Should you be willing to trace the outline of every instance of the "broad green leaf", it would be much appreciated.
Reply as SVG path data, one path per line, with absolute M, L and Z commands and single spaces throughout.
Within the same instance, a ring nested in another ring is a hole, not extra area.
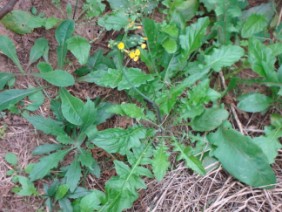
M 268 45 L 269 46 L 267 47 L 271 49 L 274 56 L 277 56 L 282 54 L 282 43 L 280 42 L 276 42 L 278 43 L 275 43 Z
M 33 155 L 40 155 L 47 154 L 60 149 L 62 148 L 62 145 L 58 144 L 42 144 L 44 145 L 37 146 L 32 152 Z
M 33 181 L 40 179 L 41 179 L 47 175 L 50 171 L 52 168 L 56 168 L 61 160 L 62 160 L 69 151 L 70 150 L 60 150 L 62 151 L 57 151 L 57 152 L 41 158 L 39 162 L 35 164 L 29 176 L 30 180 Z
M 267 78 L 267 79 L 275 82 L 278 79 L 274 70 L 274 65 L 276 60 L 275 57 L 270 49 L 264 45 L 258 40 L 253 38 L 249 40 L 249 55 L 248 60 L 251 65 L 252 70 L 259 74 L 261 76 Z
M 2 90 L 9 81 L 14 79 L 15 78 L 13 73 L 4 72 L 0 72 L 0 90 Z
M 40 77 L 48 82 L 53 85 L 60 87 L 66 87 L 71 86 L 75 84 L 75 80 L 73 76 L 69 73 L 67 71 L 59 70 L 56 70 L 48 72 L 43 72 L 35 75 L 39 77 Z
M 229 116 L 228 112 L 224 109 L 218 108 L 210 108 L 212 109 L 207 109 L 200 115 L 194 118 L 191 123 L 191 128 L 192 126 L 193 130 L 202 132 L 209 131 L 213 130 L 220 126 L 223 122 L 223 121 L 227 120 L 228 116 Z
M 134 118 L 140 120 L 140 119 L 145 118 L 144 109 L 139 107 L 135 104 L 125 103 L 120 104 L 122 105 L 114 105 L 108 109 L 109 112 L 120 115 L 125 116 L 129 116 L 127 117 Z
M 113 30 L 118 31 L 125 27 L 129 24 L 128 18 L 128 14 L 123 11 L 125 10 L 118 10 L 120 11 L 115 11 L 104 16 L 98 19 L 98 24 L 103 27 L 108 31 Z
M 67 53 L 67 42 L 66 42 L 72 35 L 74 31 L 75 25 L 74 21 L 72 20 L 66 20 L 62 22 L 56 30 L 55 35 L 55 37 L 59 45 L 57 48 L 58 62 L 58 66 L 59 68 L 63 68 L 65 62 L 65 58 Z
M 153 20 L 146 18 L 144 18 L 142 22 L 142 24 L 144 28 L 144 32 L 145 34 L 148 39 L 147 41 L 148 49 L 152 55 L 157 55 L 155 54 L 159 51 L 158 38 L 160 28 L 158 24 Z
M 44 103 L 45 97 L 42 91 L 40 89 L 39 91 L 29 96 L 28 98 L 31 103 L 25 107 L 25 109 L 31 111 L 35 111 Z
M 103 0 L 86 0 L 83 5 L 83 9 L 86 13 L 86 17 L 89 19 L 91 19 L 100 15 L 103 13 L 106 7 L 105 4 L 104 5 L 101 1 Z
M 266 110 L 270 107 L 273 102 L 273 100 L 269 97 L 263 94 L 257 93 L 251 93 L 240 97 L 239 99 L 238 108 L 243 111 L 255 113 L 256 112 L 262 112 Z
M 254 35 L 255 34 L 265 30 L 268 24 L 266 18 L 262 15 L 256 14 L 252 14 L 252 15 L 248 17 L 248 19 L 244 23 L 242 29 L 241 34 L 243 38 L 248 38 Z
M 21 185 L 21 190 L 15 193 L 18 195 L 21 196 L 29 196 L 36 195 L 37 193 L 37 191 L 35 187 L 31 181 L 27 178 L 23 176 L 17 176 L 17 178 L 19 182 Z
M 118 90 L 125 90 L 129 89 L 133 87 L 138 87 L 143 84 L 146 84 L 148 80 L 149 81 L 150 81 L 154 79 L 152 75 L 144 73 L 138 68 L 127 68 L 123 70 L 123 74 L 122 79 L 119 83 L 118 86 Z
M 269 164 L 273 164 L 275 162 L 275 158 L 276 158 L 278 154 L 278 149 L 279 151 L 282 147 L 282 146 L 278 139 L 271 137 L 259 136 L 261 137 L 257 137 L 253 138 L 253 142 L 258 146 L 259 146 L 262 151 L 266 156 Z
M 154 157 L 152 163 L 153 172 L 155 176 L 158 181 L 161 181 L 165 175 L 170 165 L 169 158 L 168 149 L 165 145 L 164 143 L 160 143 L 154 153 Z
M 177 26 L 174 24 L 170 24 L 163 26 L 161 29 L 161 31 L 165 33 L 171 37 L 176 39 L 177 38 L 179 34 L 179 30 Z
M 73 96 L 65 89 L 61 88 L 59 93 L 62 101 L 62 105 L 61 107 L 63 115 L 67 121 L 75 125 L 77 125 L 79 126 L 83 124 L 83 121 L 81 115 L 81 111 L 84 105 L 82 101 L 80 99 Z
M 130 5 L 130 4 L 129 0 L 108 0 L 108 1 L 110 5 L 111 9 L 115 10 L 124 8 L 128 8 Z
M 135 148 L 141 145 L 140 140 L 140 139 L 144 139 L 146 136 L 146 129 L 142 127 L 132 127 L 127 129 L 117 128 L 112 128 L 97 132 L 95 136 L 91 142 L 98 146 L 99 147 L 110 153 L 118 153 L 122 155 L 125 155 L 127 151 L 128 151 L 132 148 Z
M 40 72 L 41 73 L 45 73 L 53 71 L 53 70 L 52 66 L 48 63 L 44 62 L 40 62 L 37 64 L 37 68 Z
M 95 106 L 94 102 L 93 102 L 89 99 L 87 99 L 87 101 L 84 105 L 81 114 L 81 118 L 83 122 L 83 126 L 82 124 L 81 129 L 82 132 L 88 128 L 90 126 L 96 122 L 97 112 L 97 110 Z
M 66 180 L 66 184 L 68 185 L 70 192 L 74 192 L 78 185 L 81 177 L 81 168 L 78 159 L 74 159 L 70 166 L 69 166 L 67 171 L 65 175 Z
M 214 155 L 218 158 L 225 170 L 226 170 L 233 176 L 242 182 L 254 187 L 270 186 L 276 183 L 276 179 L 275 175 L 268 162 L 267 158 L 260 148 L 259 146 L 255 145 L 251 138 L 243 135 L 236 131 L 232 129 L 227 129 L 222 127 L 215 132 L 208 135 L 208 140 L 217 147 L 214 151 Z
M 14 62 L 14 63 L 20 71 L 22 73 L 24 73 L 24 71 L 21 65 L 17 55 L 16 48 L 14 44 L 11 39 L 7 36 L 3 35 L 0 35 L 0 53 L 3 53 L 5 55 Z
M 61 20 L 55 17 L 50 17 L 46 18 L 44 25 L 45 29 L 48 30 L 53 28 L 58 25 L 58 24 Z
M 185 58 L 188 58 L 192 52 L 196 51 L 196 50 L 202 46 L 205 36 L 207 28 L 210 22 L 208 18 L 206 17 L 202 18 L 198 18 L 197 22 L 186 28 L 185 33 L 179 37 L 180 41 L 181 48 L 183 49 L 183 53 L 182 53 Z
M 49 48 L 48 41 L 48 40 L 44 38 L 40 38 L 36 40 L 32 48 L 31 49 L 29 57 L 29 65 L 31 65 L 32 64 L 45 55 L 49 56 L 48 55 Z M 48 57 L 47 58 L 48 60 Z
M 30 88 L 28 89 L 23 90 L 17 89 L 12 89 L 4 91 L 0 93 L 0 111 L 3 110 L 4 110 L 17 103 L 26 97 L 35 93 L 38 92 L 39 89 L 37 88 Z
M 213 69 L 218 72 L 224 67 L 227 67 L 232 65 L 236 62 L 240 60 L 240 58 L 244 55 L 244 51 L 241 47 L 232 45 L 227 45 L 229 46 L 223 46 L 217 49 L 215 48 L 212 53 L 212 54 L 205 56 L 205 61 L 208 67 L 212 68 Z
M 46 118 L 42 116 L 37 115 L 31 116 L 26 113 L 24 113 L 23 116 L 26 120 L 32 124 L 36 129 L 41 131 L 45 133 L 46 134 L 48 134 L 56 136 L 61 136 L 65 134 L 64 130 L 64 126 L 62 122 L 56 121 L 50 118 Z
M 63 184 L 59 186 L 55 194 L 55 199 L 58 200 L 59 200 L 65 197 L 65 196 L 69 190 L 69 186 L 67 184 Z
M 11 152 L 9 152 L 5 154 L 5 161 L 10 164 L 13 165 L 17 165 L 18 161 L 17 155 Z
M 166 51 L 170 54 L 172 54 L 176 52 L 177 50 L 177 46 L 178 48 L 176 40 L 171 38 L 167 38 L 162 44 L 162 45 Z
M 187 167 L 190 168 L 197 173 L 201 175 L 203 175 L 205 174 L 205 170 L 202 164 L 196 157 L 192 155 L 191 149 L 192 148 L 188 146 L 186 147 L 182 144 L 181 144 L 177 141 L 176 140 L 173 144 L 174 146 L 174 150 L 175 152 L 179 152 L 179 154 L 177 158 L 178 162 L 180 160 L 184 160 L 186 164 Z
M 87 63 L 90 51 L 91 46 L 90 45 L 88 41 L 84 38 L 79 36 L 74 36 L 76 37 L 72 37 L 67 40 L 67 47 L 78 60 L 78 61 L 81 65 L 85 65 Z
M 74 209 L 70 200 L 66 197 L 63 198 L 58 200 L 60 207 L 62 210 L 62 212 L 73 212 L 73 208 Z
M 266 18 L 267 22 L 270 22 L 272 19 L 276 11 L 275 10 L 275 4 L 274 6 L 273 2 L 271 2 L 267 3 L 259 4 L 258 6 L 252 7 L 247 10 L 243 11 L 243 13 L 241 17 L 240 17 L 242 21 L 246 21 L 251 15 L 256 14 L 263 16 Z
M 101 204 L 105 198 L 105 194 L 102 192 L 98 190 L 93 190 L 91 193 L 83 197 L 80 202 L 80 211 L 86 212 L 90 212 L 97 211 L 101 208 Z
M 45 23 L 45 19 L 38 16 L 34 16 L 27 12 L 22 10 L 13 10 L 13 11 L 9 13 L 2 18 L 0 22 L 8 29 L 16 33 L 21 34 L 25 34 L 30 33 L 36 28 L 42 27 Z

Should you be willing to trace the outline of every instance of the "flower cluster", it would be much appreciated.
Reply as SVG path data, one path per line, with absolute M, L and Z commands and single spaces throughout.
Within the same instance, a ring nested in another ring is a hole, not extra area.
M 136 62 L 138 61 L 141 53 L 140 49 L 138 48 L 131 50 L 129 50 L 125 49 L 125 44 L 123 42 L 119 42 L 118 44 L 117 42 L 117 48 L 121 51 L 127 53 L 127 54 L 129 57 L 131 59 Z M 141 49 L 145 49 L 146 48 L 146 44 L 144 43 L 143 42 L 140 46 Z

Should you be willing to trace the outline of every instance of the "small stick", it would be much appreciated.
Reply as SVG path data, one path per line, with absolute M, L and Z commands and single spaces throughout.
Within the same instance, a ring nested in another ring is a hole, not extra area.
M 275 27 L 278 27 L 280 25 L 282 16 L 282 7 L 281 7 L 278 19 L 277 26 Z
M 18 1 L 19 0 L 10 0 L 0 11 L 0 19 L 2 19 L 6 14 L 10 12 Z

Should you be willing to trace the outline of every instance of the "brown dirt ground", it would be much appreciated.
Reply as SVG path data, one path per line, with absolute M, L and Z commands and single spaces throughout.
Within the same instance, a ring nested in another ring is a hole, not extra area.
M 192 174 L 185 169 L 183 164 L 179 164 L 176 169 L 170 172 L 160 184 L 155 181 L 147 181 L 148 190 L 142 191 L 139 199 L 130 211 L 204 211 L 238 211 L 282 211 L 282 151 L 280 151 L 277 160 L 273 167 L 276 173 L 278 182 L 276 188 L 268 191 L 252 189 L 235 180 L 223 171 L 220 167 L 202 178 Z M 7 152 L 13 152 L 19 157 L 19 164 L 17 169 L 20 173 L 28 163 L 37 160 L 31 156 L 31 151 L 40 144 L 48 142 L 52 143 L 53 139 L 36 131 L 26 121 L 19 116 L 8 114 L 4 118 L 0 118 L 0 128 L 6 127 L 5 137 L 0 140 L 0 211 L 7 212 L 31 212 L 41 210 L 46 210 L 41 199 L 32 197 L 28 198 L 15 196 L 10 190 L 16 185 L 11 181 L 11 177 L 7 177 L 6 172 L 13 168 L 2 159 Z M 21 36 L 14 34 L 7 30 L 0 24 L 0 34 L 8 35 L 15 43 L 18 51 L 19 58 L 26 70 L 28 61 L 29 51 L 35 39 L 44 36 L 49 40 L 50 50 L 49 58 L 52 63 L 56 64 L 56 53 L 55 55 L 56 42 L 54 38 L 54 30 L 47 31 L 42 29 L 35 30 L 33 33 Z M 74 85 L 70 92 L 83 99 L 87 96 L 94 98 L 99 95 L 106 100 L 121 102 L 127 100 L 124 95 L 108 89 L 102 89 L 96 86 L 84 84 Z M 47 16 L 56 14 L 57 17 L 64 18 L 64 14 L 66 2 L 71 2 L 74 6 L 75 0 L 67 1 L 63 1 L 62 12 L 50 4 L 51 0 L 39 1 L 41 0 L 22 0 L 14 7 L 17 9 L 29 10 L 31 6 L 35 6 L 39 12 L 44 12 Z M 263 126 L 270 120 L 268 114 L 260 115 L 251 115 L 244 113 L 237 113 L 248 135 L 255 135 L 262 132 Z M 99 33 L 100 29 L 91 22 L 77 25 L 76 33 L 86 37 L 90 40 L 95 39 Z M 104 181 L 114 174 L 111 168 L 102 173 L 102 181 L 90 176 L 87 180 L 89 188 L 102 189 Z M 15 66 L 4 56 L 0 54 L 0 71 L 17 72 Z M 113 118 L 103 126 L 103 128 L 120 126 L 125 127 L 131 123 L 131 121 L 123 118 Z M 29 84 L 36 85 L 33 79 L 27 78 L 18 78 L 16 86 L 19 88 L 26 88 Z M 106 47 L 105 41 L 108 35 L 103 35 L 99 40 L 93 43 L 92 50 Z M 48 108 L 48 101 L 40 109 L 40 114 L 47 116 L 50 112 Z M 258 1 L 250 0 L 251 6 L 268 1 L 262 0 Z M 98 151 L 93 152 L 98 159 L 106 156 Z M 56 90 L 53 89 L 45 91 L 52 97 L 54 97 Z M 74 71 L 77 64 L 71 64 L 68 68 L 69 71 Z M 8 0 L 1 0 L 0 7 L 5 4 Z M 105 168 L 111 166 L 111 162 L 104 164 Z M 34 71 L 35 67 L 31 66 L 28 71 Z M 269 112 L 282 112 L 274 110 Z M 41 187 L 42 182 L 40 182 L 39 187 Z

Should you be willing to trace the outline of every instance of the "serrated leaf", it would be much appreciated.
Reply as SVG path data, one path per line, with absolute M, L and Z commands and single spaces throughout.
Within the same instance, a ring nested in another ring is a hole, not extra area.
M 173 145 L 175 146 L 174 151 L 179 152 L 179 154 L 177 160 L 184 160 L 186 164 L 187 167 L 190 168 L 197 173 L 201 175 L 203 175 L 205 174 L 205 170 L 202 164 L 196 157 L 192 155 L 190 146 L 186 147 L 182 144 L 178 143 L 178 141 L 175 141 Z
M 217 49 L 215 48 L 212 53 L 213 54 L 205 56 L 205 61 L 208 67 L 212 68 L 213 69 L 218 72 L 224 67 L 227 67 L 232 65 L 236 62 L 240 60 L 240 58 L 244 55 L 244 51 L 241 47 L 232 45 L 227 45 L 229 46 L 223 46 Z
M 9 81 L 14 79 L 15 78 L 13 73 L 3 72 L 1 72 L 0 75 L 0 90 L 1 90 L 7 85 Z
M 111 113 L 112 113 L 124 116 L 127 116 L 131 118 L 134 118 L 139 120 L 145 117 L 144 110 L 144 109 L 139 107 L 135 104 L 125 103 L 120 104 L 122 105 L 114 105 L 107 110 Z
M 107 31 L 113 30 L 118 31 L 125 27 L 129 24 L 128 18 L 128 14 L 123 11 L 124 10 L 118 10 L 120 11 L 115 11 L 109 14 L 105 15 L 102 17 L 98 19 L 98 24 L 103 27 L 106 28 Z
M 273 187 L 269 185 L 272 185 L 276 183 L 276 178 L 274 173 L 268 163 L 268 159 L 267 158 L 259 147 L 253 143 L 251 138 L 243 135 L 236 131 L 232 129 L 227 129 L 222 127 L 215 132 L 208 135 L 208 141 L 217 146 L 214 152 L 215 157 L 217 157 L 222 164 L 225 170 L 226 170 L 233 176 L 242 182 L 254 187 L 268 186 L 268 188 Z
M 276 158 L 278 154 L 278 149 L 279 151 L 282 147 L 282 146 L 278 139 L 272 137 L 260 136 L 261 137 L 257 137 L 253 138 L 253 141 L 256 145 L 260 147 L 260 148 L 266 156 L 269 164 L 273 164 L 275 162 L 275 158 Z
M 192 126 L 193 130 L 202 132 L 209 131 L 213 130 L 220 126 L 223 122 L 224 121 L 228 118 L 229 114 L 225 109 L 217 108 L 210 108 L 212 109 L 207 109 L 200 115 L 194 118 L 191 123 L 191 128 Z
M 47 54 L 48 55 L 49 48 L 48 41 L 48 40 L 44 38 L 40 38 L 36 40 L 32 48 L 31 49 L 29 57 L 29 65 L 30 65 L 35 62 L 42 57 Z
M 6 162 L 12 165 L 17 165 L 18 161 L 17 155 L 11 152 L 9 152 L 5 154 L 5 158 Z
M 36 28 L 42 27 L 45 23 L 45 19 L 38 16 L 34 16 L 27 12 L 22 10 L 13 10 L 2 18 L 1 21 L 6 28 L 16 33 L 21 34 L 25 34 L 30 33 Z
M 35 93 L 40 89 L 37 88 L 32 88 L 23 90 L 17 89 L 12 89 L 4 91 L 0 93 L 0 111 L 3 110 L 4 110 L 17 103 L 26 97 Z
M 57 48 L 58 62 L 58 66 L 59 68 L 63 68 L 67 51 L 67 42 L 66 42 L 72 35 L 74 31 L 75 25 L 74 21 L 72 20 L 66 20 L 62 22 L 56 30 L 55 35 L 55 37 L 59 45 Z
M 45 97 L 42 91 L 41 90 L 33 94 L 28 97 L 29 101 L 31 101 L 31 103 L 25 107 L 26 110 L 33 111 L 37 110 L 40 106 L 44 103 Z
M 37 191 L 35 187 L 31 181 L 27 178 L 23 176 L 17 176 L 17 178 L 19 182 L 21 185 L 21 189 L 17 192 L 16 193 L 17 195 L 22 196 L 29 196 L 36 195 L 37 193 Z
M 169 155 L 167 151 L 168 149 L 163 142 L 157 148 L 154 153 L 154 159 L 153 157 L 152 164 L 153 172 L 156 178 L 159 182 L 162 180 L 166 173 L 170 165 L 169 159 Z
M 239 99 L 238 108 L 243 111 L 250 112 L 254 112 L 252 113 L 258 112 L 262 112 L 269 108 L 273 102 L 273 100 L 269 97 L 263 94 L 257 93 L 251 93 L 240 97 Z
M 83 197 L 80 202 L 80 210 L 84 212 L 92 212 L 96 210 L 97 211 L 101 208 L 101 204 L 105 197 L 105 194 L 102 192 L 98 190 L 94 190 L 89 194 Z
M 45 144 L 38 146 L 32 151 L 32 155 L 39 155 L 51 153 L 53 151 L 54 151 L 58 150 L 62 148 L 62 145 L 58 144 Z
M 74 36 L 76 37 L 72 37 L 67 40 L 67 47 L 78 60 L 78 62 L 82 65 L 86 64 L 88 60 L 89 55 L 91 46 L 90 45 L 88 41 L 84 38 L 79 36 Z
M 75 84 L 75 80 L 73 76 L 69 73 L 67 71 L 59 70 L 56 70 L 48 72 L 43 72 L 35 75 L 42 78 L 51 84 L 60 87 L 66 87 L 71 86 Z
M 199 48 L 200 48 L 203 43 L 203 39 L 205 38 L 206 31 L 208 26 L 210 22 L 208 18 L 206 17 L 202 18 L 199 18 L 196 23 L 193 24 L 186 28 L 185 33 L 184 35 L 179 36 L 181 48 L 183 49 L 183 53 L 182 53 L 185 58 L 188 58 L 190 54 Z
M 35 164 L 29 176 L 30 180 L 33 181 L 40 179 L 41 179 L 47 175 L 50 171 L 52 168 L 56 168 L 57 167 L 59 163 L 69 151 L 70 150 L 62 150 L 57 152 L 41 158 L 39 162 Z
M 75 125 L 77 125 L 79 126 L 83 124 L 83 121 L 81 115 L 81 111 L 84 105 L 82 101 L 80 99 L 73 96 L 65 89 L 61 88 L 59 93 L 62 103 L 61 107 L 63 115 L 67 121 Z
M 258 33 L 266 29 L 268 23 L 267 22 L 266 18 L 262 15 L 256 14 L 252 14 L 252 15 L 248 17 L 246 21 L 244 23 L 242 29 L 241 34 L 243 38 L 248 38 L 252 36 L 257 33 Z
M 7 36 L 3 35 L 0 35 L 0 54 L 1 52 L 5 55 L 14 62 L 14 63 L 20 71 L 22 73 L 24 73 L 24 71 L 21 65 L 17 55 L 16 48 L 14 44 L 11 39 Z
M 127 151 L 128 151 L 132 148 L 133 148 L 137 147 L 141 145 L 140 140 L 140 139 L 144 139 L 146 136 L 146 129 L 142 127 L 132 127 L 127 129 L 117 128 L 112 128 L 97 132 L 95 136 L 91 142 L 98 146 L 99 147 L 110 153 L 118 153 L 122 155 L 125 155 Z
M 78 159 L 75 159 L 68 168 L 68 169 L 65 175 L 66 180 L 66 184 L 68 185 L 70 192 L 74 192 L 78 185 L 81 177 L 81 169 L 80 165 L 78 161 Z

